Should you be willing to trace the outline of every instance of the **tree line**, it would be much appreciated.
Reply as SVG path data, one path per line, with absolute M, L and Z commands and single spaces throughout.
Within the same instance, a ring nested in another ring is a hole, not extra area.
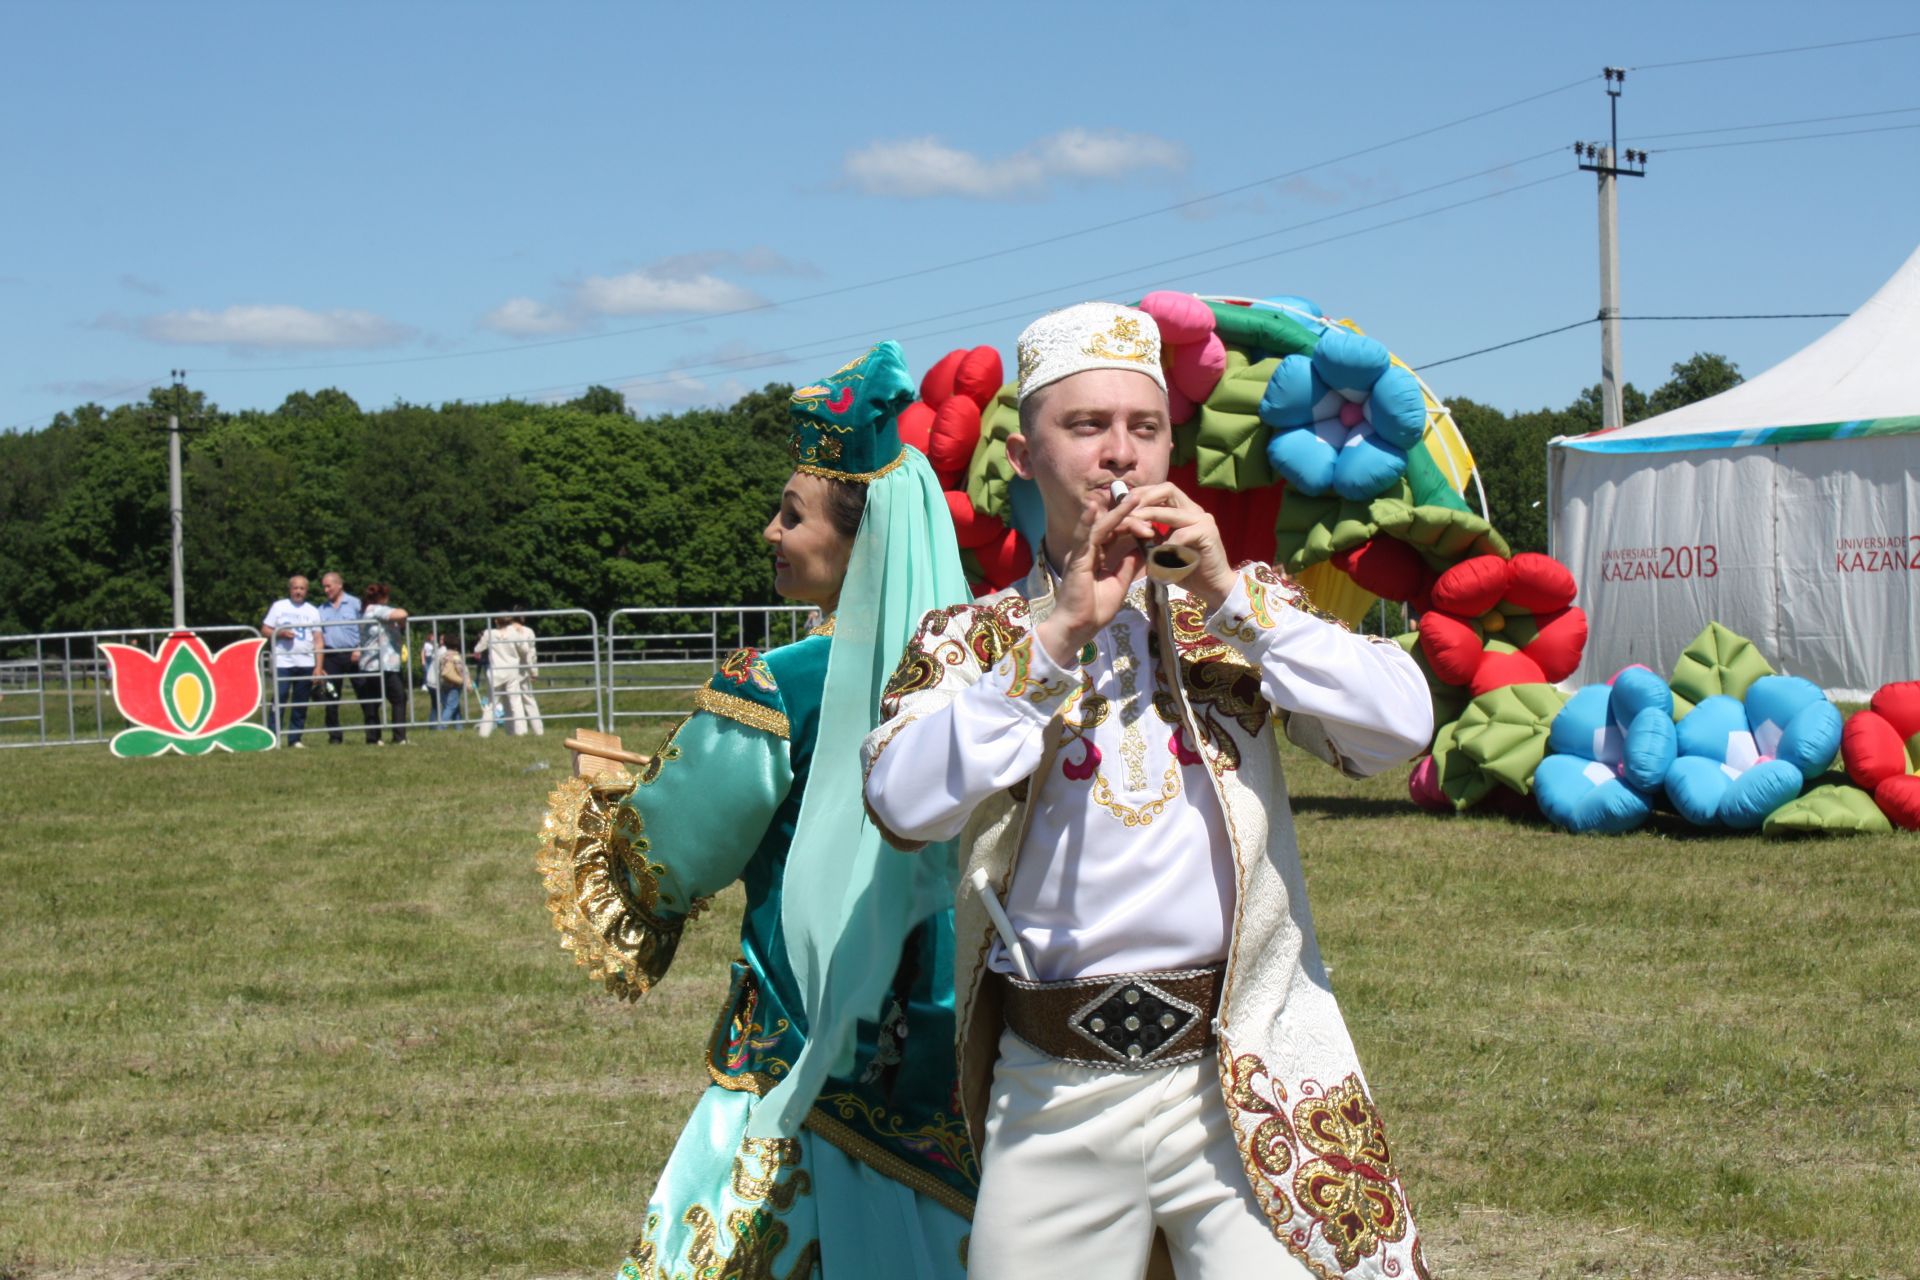
M 165 416 L 172 406 L 191 429 L 184 468 L 185 570 L 190 624 L 256 623 L 290 574 L 339 570 L 353 591 L 376 579 L 392 586 L 395 601 L 421 613 L 583 607 L 600 616 L 620 607 L 772 604 L 770 561 L 758 538 L 788 474 L 786 386 L 770 385 L 727 407 L 643 418 L 633 416 L 618 393 L 598 386 L 568 404 L 466 403 L 364 410 L 339 389 L 293 393 L 274 411 L 223 412 L 195 391 L 157 388 L 144 403 L 113 408 L 84 404 L 38 431 L 0 436 L 0 634 L 163 625 L 172 611 Z M 1493 519 L 1517 551 L 1546 549 L 1545 444 L 1552 436 L 1580 434 L 1600 426 L 1598 387 L 1590 387 L 1564 409 L 1509 413 L 1460 397 L 1449 402 L 1480 467 Z M 1703 353 L 1673 367 L 1673 377 L 1648 396 L 1628 384 L 1623 399 L 1628 422 L 1727 390 L 1741 375 L 1725 357 Z

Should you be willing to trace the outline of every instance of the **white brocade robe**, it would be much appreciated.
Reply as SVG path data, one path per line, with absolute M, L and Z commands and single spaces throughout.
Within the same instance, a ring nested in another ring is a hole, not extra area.
M 968 863 L 956 909 L 956 988 L 962 1104 L 979 1145 L 1002 1019 L 988 968 L 1012 968 L 970 879 L 984 868 L 1041 980 L 1226 963 L 1216 1047 L 1223 1094 L 1249 1182 L 1281 1241 L 1313 1272 L 1324 1277 L 1425 1275 L 1405 1195 L 1315 944 L 1273 721 L 1295 742 L 1355 777 L 1375 772 L 1415 755 L 1432 735 L 1431 701 L 1420 670 L 1396 644 L 1368 640 L 1310 612 L 1302 589 L 1267 564 L 1248 564 L 1229 599 L 1213 614 L 1178 586 L 1156 599 L 1141 584 L 1072 670 L 1055 663 L 1031 632 L 1053 605 L 1051 575 L 1040 565 L 1015 591 L 928 615 L 886 692 L 880 725 L 865 743 L 868 808 L 899 847 L 959 837 Z

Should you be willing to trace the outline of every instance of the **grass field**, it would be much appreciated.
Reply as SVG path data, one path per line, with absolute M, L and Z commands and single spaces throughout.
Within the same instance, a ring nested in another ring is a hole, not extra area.
M 144 1277 L 608 1277 L 635 1229 L 652 1179 L 703 1080 L 698 1047 L 717 1008 L 733 939 L 725 911 L 694 927 L 670 979 L 640 1006 L 619 1005 L 578 975 L 547 922 L 531 852 L 545 794 L 567 765 L 558 739 L 479 739 L 421 732 L 411 748 L 328 747 L 253 756 L 114 762 L 101 747 L 0 752 L 0 1277 L 110 1280 Z M 1303 757 L 1294 771 L 1296 806 L 1324 951 L 1383 1110 L 1436 1274 L 1458 1277 L 1920 1276 L 1920 837 L 1791 844 L 1662 833 L 1581 841 L 1494 819 L 1435 820 L 1405 806 L 1402 776 L 1351 785 Z

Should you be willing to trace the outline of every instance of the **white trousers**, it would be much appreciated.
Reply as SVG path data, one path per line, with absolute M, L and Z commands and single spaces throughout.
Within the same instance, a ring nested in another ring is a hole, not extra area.
M 970 1250 L 969 1275 L 977 1280 L 1132 1280 L 1145 1274 L 1156 1228 L 1164 1234 L 1178 1280 L 1311 1280 L 1311 1275 L 1278 1240 L 1247 1186 L 1212 1058 L 1146 1072 L 1106 1071 L 1052 1060 L 1007 1031 L 994 1074 Z
M 544 727 L 537 703 L 519 673 L 498 679 L 492 686 L 493 696 L 500 706 L 506 718 L 506 726 L 513 735 L 524 736 L 530 723 L 533 734 L 544 735 Z M 494 727 L 494 719 L 489 706 L 478 729 L 480 737 L 489 736 Z

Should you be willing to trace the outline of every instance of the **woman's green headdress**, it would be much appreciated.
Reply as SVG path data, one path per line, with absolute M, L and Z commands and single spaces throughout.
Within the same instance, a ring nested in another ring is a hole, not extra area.
M 903 447 L 897 428 L 897 416 L 914 398 L 914 387 L 898 343 L 885 340 L 826 379 L 794 390 L 790 404 L 793 423 L 790 453 L 797 470 L 834 479 L 863 483 L 878 479 L 902 463 Z

